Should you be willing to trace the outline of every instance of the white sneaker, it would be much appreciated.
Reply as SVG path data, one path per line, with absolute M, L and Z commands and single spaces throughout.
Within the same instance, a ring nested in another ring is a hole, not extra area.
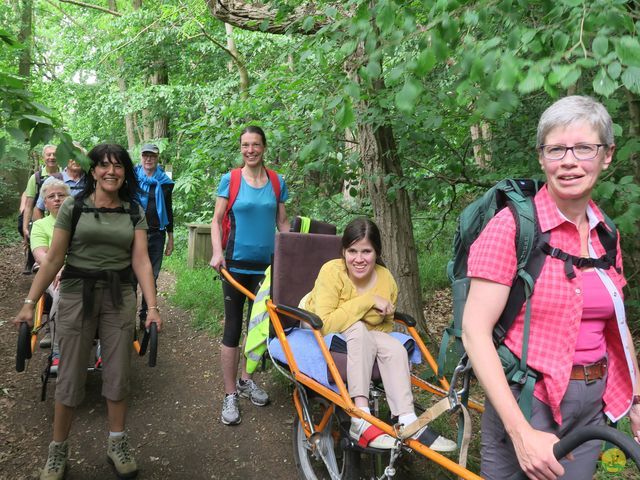
M 352 419 L 349 434 L 352 439 L 355 440 L 360 447 L 365 448 L 390 449 L 394 447 L 396 443 L 396 439 L 385 433 L 377 427 L 362 419 Z

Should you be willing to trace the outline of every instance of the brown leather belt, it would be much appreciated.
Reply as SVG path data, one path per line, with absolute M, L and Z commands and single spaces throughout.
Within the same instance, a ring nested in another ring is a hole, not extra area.
M 605 359 L 599 360 L 601 361 L 586 365 L 573 365 L 570 377 L 571 380 L 582 380 L 589 384 L 597 380 L 604 378 L 607 370 L 607 360 Z

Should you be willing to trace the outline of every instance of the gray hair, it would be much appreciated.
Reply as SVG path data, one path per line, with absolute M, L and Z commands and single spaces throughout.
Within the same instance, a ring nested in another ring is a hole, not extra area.
M 52 176 L 45 179 L 40 190 L 40 198 L 44 201 L 48 192 L 52 188 L 62 188 L 66 193 L 68 197 L 70 194 L 70 188 L 68 184 L 61 180 Z
M 611 117 L 604 106 L 594 99 L 588 96 L 579 96 L 575 95 L 565 97 L 557 101 L 545 110 L 539 121 L 537 131 L 537 146 L 540 147 L 544 142 L 546 137 L 550 131 L 557 127 L 565 127 L 573 123 L 580 122 L 586 122 L 597 131 L 601 142 L 609 146 L 614 143 L 614 137 Z
M 48 144 L 44 146 L 42 152 L 42 156 L 44 157 L 46 150 L 49 149 L 54 148 L 52 149 L 57 150 L 57 146 L 52 144 Z

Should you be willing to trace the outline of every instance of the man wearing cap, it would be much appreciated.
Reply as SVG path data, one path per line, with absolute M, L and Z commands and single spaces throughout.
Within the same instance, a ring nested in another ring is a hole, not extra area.
M 62 178 L 56 158 L 56 145 L 45 145 L 42 152 L 42 157 L 45 165 L 39 170 L 32 174 L 28 181 L 24 192 L 25 200 L 21 214 L 22 216 L 22 232 L 24 244 L 28 247 L 29 243 L 30 229 L 31 221 L 37 219 L 32 217 L 34 212 L 35 202 L 39 195 L 41 186 L 48 176 L 53 176 L 60 179 Z M 23 274 L 31 273 L 31 268 L 33 265 L 34 260 L 29 248 L 28 251 L 28 257 Z
M 163 254 L 168 256 L 172 253 L 174 245 L 173 230 L 172 191 L 175 184 L 158 164 L 159 156 L 159 148 L 154 144 L 144 144 L 141 150 L 141 164 L 135 167 L 135 171 L 140 190 L 139 199 L 140 204 L 145 211 L 148 228 L 148 251 L 155 279 L 157 280 L 161 267 Z M 143 297 L 140 313 L 141 325 L 146 320 L 147 312 L 146 302 Z
M 69 159 L 66 167 L 62 172 L 62 180 L 70 187 L 71 196 L 75 197 L 84 190 L 86 182 L 86 177 L 81 165 L 73 159 Z M 45 209 L 44 200 L 40 197 L 38 197 L 33 214 L 33 219 L 38 219 L 43 218 Z M 85 156 L 87 152 L 83 147 L 76 145 Z

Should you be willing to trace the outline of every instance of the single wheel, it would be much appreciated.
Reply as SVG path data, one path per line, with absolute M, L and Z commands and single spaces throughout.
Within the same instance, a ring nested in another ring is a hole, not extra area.
M 17 343 L 16 360 L 16 372 L 24 372 L 26 360 L 31 358 L 32 354 L 31 349 L 31 330 L 28 324 L 23 322 L 20 325 Z
M 293 442 L 295 462 L 301 477 L 306 480 L 355 480 L 359 478 L 359 465 L 360 453 L 349 449 L 343 449 L 341 441 L 342 433 L 338 416 L 334 412 L 323 430 L 312 434 L 310 438 L 306 436 L 303 424 L 297 414 L 294 420 L 293 429 Z M 309 413 L 314 424 L 318 425 L 323 417 L 325 412 L 332 405 L 326 399 L 319 397 L 310 397 L 309 402 Z
M 578 429 L 564 437 L 553 446 L 553 451 L 556 458 L 559 459 L 563 458 L 569 453 L 579 446 L 588 441 L 597 439 L 609 442 L 620 448 L 625 454 L 629 458 L 633 459 L 638 469 L 640 470 L 640 446 L 633 439 L 614 428 L 606 426 L 586 426 Z M 510 480 L 527 480 L 526 474 L 521 471 L 511 477 Z

